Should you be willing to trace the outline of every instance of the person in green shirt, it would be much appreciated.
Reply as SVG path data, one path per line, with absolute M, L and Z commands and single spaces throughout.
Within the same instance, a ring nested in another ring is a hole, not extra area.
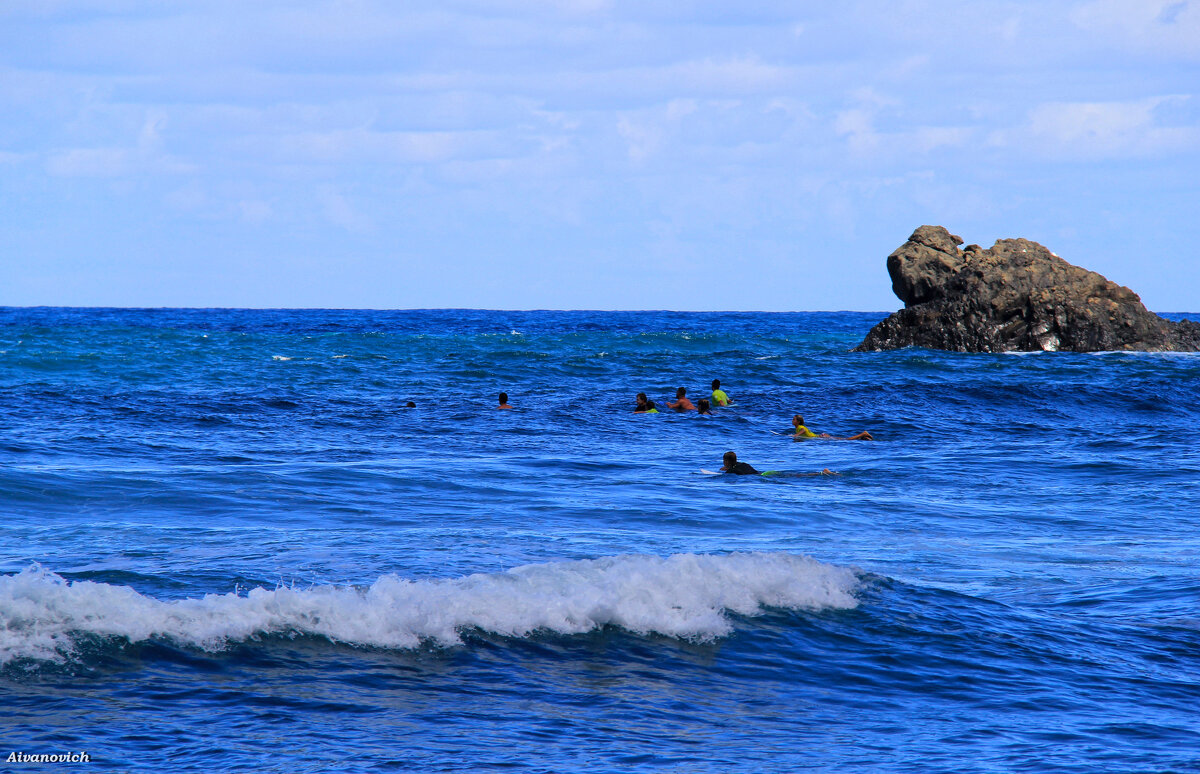
M 823 433 L 819 434 L 815 433 L 805 426 L 804 419 L 801 415 L 797 414 L 792 417 L 793 433 L 794 440 L 803 440 L 811 438 L 816 438 L 840 440 L 874 440 L 873 436 L 867 431 L 863 431 L 855 435 L 848 437 L 835 437 L 827 433 Z
M 713 379 L 712 384 L 711 403 L 719 407 L 724 407 L 730 405 L 732 401 L 726 393 L 720 389 L 720 379 Z

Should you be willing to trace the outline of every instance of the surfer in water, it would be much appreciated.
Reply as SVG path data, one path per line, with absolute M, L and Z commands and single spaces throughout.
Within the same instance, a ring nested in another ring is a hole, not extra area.
M 817 434 L 804 425 L 804 419 L 801 415 L 797 414 L 792 417 L 793 433 L 794 440 L 805 440 L 811 438 L 815 438 L 839 440 L 874 440 L 873 436 L 866 430 L 852 436 L 846 437 L 835 437 L 827 433 L 823 433 Z
M 714 416 L 708 399 L 702 399 L 698 400 L 697 409 L 699 415 L 705 415 Z
M 760 472 L 748 463 L 738 461 L 736 453 L 731 450 L 724 453 L 723 458 L 723 464 L 720 470 L 721 473 L 731 473 L 737 475 L 785 476 L 796 477 L 827 475 L 840 475 L 826 467 L 819 473 L 793 473 L 781 471 L 770 471 Z
M 748 463 L 738 461 L 736 452 L 731 450 L 724 453 L 723 458 L 723 464 L 719 471 L 723 473 L 731 473 L 737 475 L 744 475 L 759 474 L 761 473 Z
M 499 395 L 499 404 L 496 409 L 505 410 L 509 410 L 515 408 L 508 403 L 509 398 L 507 392 L 500 392 Z
M 675 402 L 667 402 L 667 407 L 680 412 L 687 411 L 696 410 L 695 406 L 686 396 L 686 388 L 682 387 L 678 388 Z
M 659 413 L 656 407 L 656 403 L 653 401 L 647 400 L 644 393 L 638 393 L 638 404 L 634 411 L 635 414 Z
M 720 379 L 714 379 L 711 385 L 712 387 L 711 400 L 713 404 L 720 407 L 724 407 L 730 405 L 732 401 L 730 397 L 720 388 Z

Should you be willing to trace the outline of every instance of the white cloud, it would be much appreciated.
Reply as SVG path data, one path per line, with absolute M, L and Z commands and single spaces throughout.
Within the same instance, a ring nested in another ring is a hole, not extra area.
M 1025 124 L 1015 129 L 998 131 L 991 136 L 994 144 L 1006 147 L 1025 148 L 1050 157 L 1066 159 L 1114 159 L 1147 157 L 1171 153 L 1200 151 L 1200 129 L 1194 126 L 1163 126 L 1155 113 L 1162 107 L 1188 98 L 1165 96 L 1118 102 L 1045 103 L 1032 109 Z
M 164 203 L 170 208 L 180 212 L 191 213 L 199 213 L 210 205 L 210 199 L 206 192 L 193 182 L 181 188 L 171 191 L 164 196 Z
M 913 146 L 923 152 L 928 152 L 944 148 L 964 147 L 978 134 L 974 129 L 966 127 L 918 127 L 912 134 Z
M 60 149 L 48 153 L 46 157 L 46 169 L 49 174 L 60 177 L 103 177 L 116 178 L 134 175 L 179 174 L 195 171 L 195 165 L 184 161 L 162 150 L 163 143 L 161 132 L 166 122 L 166 116 L 159 111 L 150 111 L 141 127 L 135 144 L 128 146 L 89 147 Z
M 350 129 L 322 132 L 302 132 L 269 139 L 270 144 L 278 142 L 277 151 L 282 160 L 291 161 L 333 163 L 376 162 L 397 164 L 442 162 L 473 154 L 490 138 L 484 133 L 462 132 L 407 132 L 403 131 L 387 132 L 364 129 Z
M 555 0 L 554 5 L 569 13 L 576 14 L 594 14 L 609 10 L 612 6 L 611 0 Z
M 858 107 L 840 111 L 836 114 L 833 125 L 835 132 L 840 136 L 845 138 L 851 151 L 858 154 L 862 154 L 875 150 L 880 145 L 880 137 L 874 127 L 874 111 L 868 108 Z
M 996 31 L 1000 38 L 1006 43 L 1011 44 L 1018 40 L 1022 26 L 1022 19 L 1018 16 L 1014 16 L 1008 18 L 997 26 Z
M 132 168 L 130 161 L 130 150 L 121 148 L 75 148 L 52 153 L 47 160 L 47 170 L 51 175 L 63 177 L 119 177 L 128 174 Z
M 1194 69 L 1177 61 L 1195 53 L 1197 0 L 977 0 L 905 0 L 884 10 L 878 2 L 710 4 L 597 0 L 454 0 L 418 5 L 371 0 L 186 0 L 0 0 L 0 112 L 7 116 L 0 154 L 1 186 L 63 202 L 62 223 L 85 217 L 68 176 L 104 177 L 129 195 L 88 203 L 166 229 L 211 220 L 271 244 L 360 233 L 354 248 L 389 255 L 394 244 L 418 239 L 438 261 L 459 261 L 464 243 L 486 243 L 510 257 L 559 254 L 564 243 L 638 252 L 651 232 L 674 235 L 691 252 L 724 235 L 803 242 L 829 228 L 860 237 L 940 220 L 940 214 L 1007 219 L 1023 205 L 1061 226 L 1087 221 L 1100 206 L 1122 210 L 1137 186 L 1167 178 L 1155 196 L 1185 199 L 1194 189 L 1200 105 L 1167 94 L 1195 93 Z M 1080 205 L 1077 180 L 1102 176 L 1119 181 Z M 191 247 L 200 255 L 214 252 L 214 230 L 200 229 Z M 1026 181 L 1045 181 L 1033 206 Z M 994 192 L 997 208 L 969 192 Z M 1130 157 L 1155 163 L 1111 164 Z
M 1181 56 L 1191 59 L 1200 58 L 1200 0 L 1092 0 L 1076 7 L 1071 14 L 1071 20 L 1083 30 L 1103 37 L 1121 46 L 1158 55 Z
M 629 116 L 623 116 L 618 119 L 617 126 L 618 133 L 626 141 L 629 159 L 636 163 L 642 162 L 655 153 L 662 144 L 663 131 L 660 125 L 644 120 L 639 120 Z
M 678 125 L 687 117 L 697 112 L 698 102 L 692 99 L 677 99 L 657 108 L 625 113 L 619 116 L 617 123 L 617 132 L 625 142 L 630 160 L 640 164 L 658 153 L 668 138 L 678 130 Z
M 357 210 L 346 197 L 337 191 L 326 189 L 318 193 L 318 200 L 322 207 L 322 211 L 327 220 L 334 225 L 348 232 L 356 234 L 364 234 L 374 230 L 374 223 L 370 218 Z
M 793 70 L 787 67 L 765 63 L 757 56 L 745 56 L 717 59 L 710 58 L 682 62 L 663 68 L 657 72 L 651 70 L 646 74 L 661 78 L 681 89 L 697 93 L 731 93 L 743 94 L 779 89 L 787 85 L 792 78 Z
M 272 207 L 266 202 L 258 200 L 243 200 L 239 202 L 239 207 L 243 220 L 254 225 L 259 225 L 270 219 L 273 213 Z
M 942 149 L 968 146 L 978 133 L 970 127 L 925 125 L 911 120 L 914 115 L 918 120 L 927 117 L 918 111 L 915 113 L 900 100 L 880 94 L 871 89 L 860 89 L 852 95 L 852 106 L 839 111 L 833 116 L 832 127 L 835 134 L 843 139 L 852 154 L 885 163 L 905 159 L 915 154 L 925 154 Z M 878 129 L 878 124 L 886 120 L 890 128 L 886 131 Z

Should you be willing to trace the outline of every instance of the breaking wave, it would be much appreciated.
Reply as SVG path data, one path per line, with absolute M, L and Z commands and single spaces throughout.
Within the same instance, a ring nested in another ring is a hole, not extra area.
M 821 563 L 808 557 L 779 553 L 737 553 L 726 555 L 677 554 L 666 558 L 634 555 L 523 566 L 505 572 L 417 582 L 386 574 L 369 587 L 324 586 L 302 589 L 283 587 L 165 601 L 144 595 L 129 587 L 86 581 L 71 582 L 37 565 L 0 579 L 0 666 L 19 659 L 65 661 L 84 639 L 112 638 L 132 643 L 161 639 L 214 652 L 231 643 L 272 635 L 313 635 L 348 644 L 403 649 L 430 643 L 447 647 L 460 644 L 463 631 L 476 630 L 502 636 L 525 637 L 536 633 L 581 634 L 609 625 L 639 634 L 655 634 L 706 641 L 732 632 L 730 615 L 755 616 L 770 608 L 818 610 L 855 607 L 859 579 L 853 570 Z

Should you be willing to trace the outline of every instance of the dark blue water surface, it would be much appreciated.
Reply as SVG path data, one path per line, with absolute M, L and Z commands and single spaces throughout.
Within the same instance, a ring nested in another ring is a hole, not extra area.
M 0 309 L 0 771 L 9 755 L 88 752 L 94 771 L 330 771 L 1177 771 L 1200 769 L 1200 355 L 1131 353 L 970 355 L 924 351 L 849 353 L 882 314 L 794 313 Z M 663 404 L 682 385 L 697 399 L 717 377 L 737 404 L 712 416 L 631 414 L 639 390 Z M 783 434 L 798 411 L 812 428 L 842 436 L 869 429 L 877 441 L 794 440 Z M 711 476 L 728 449 L 761 470 L 838 476 Z M 499 391 L 508 391 L 514 411 L 495 410 Z

